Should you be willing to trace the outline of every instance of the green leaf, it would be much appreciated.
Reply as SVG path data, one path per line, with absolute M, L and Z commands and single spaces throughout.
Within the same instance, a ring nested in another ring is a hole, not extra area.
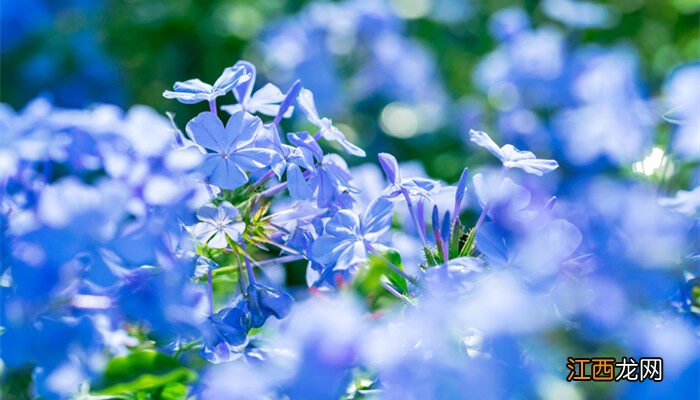
M 148 350 L 140 350 L 126 356 L 116 357 L 110 360 L 103 374 L 102 379 L 94 389 L 93 393 L 99 395 L 114 395 L 142 391 L 150 391 L 168 385 L 188 383 L 196 379 L 196 374 L 179 363 L 176 359 L 159 352 Z
M 187 395 L 187 386 L 181 383 L 172 383 L 163 387 L 158 394 L 160 399 L 165 400 L 176 400 L 185 399 Z
M 367 300 L 371 309 L 376 310 L 392 304 L 398 299 L 384 288 L 381 283 L 382 277 L 386 277 L 394 288 L 402 294 L 407 296 L 409 293 L 408 284 L 405 278 L 398 274 L 384 259 L 403 270 L 400 254 L 394 249 L 378 245 L 374 246 L 380 251 L 381 256 L 372 254 L 369 258 L 366 267 L 360 270 L 353 284 L 354 288 Z

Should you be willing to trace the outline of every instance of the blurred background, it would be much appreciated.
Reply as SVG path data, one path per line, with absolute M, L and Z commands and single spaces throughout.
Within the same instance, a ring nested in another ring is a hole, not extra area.
M 1 74 L 0 100 L 18 110 L 36 96 L 45 96 L 60 107 L 85 107 L 100 101 L 125 107 L 139 103 L 175 113 L 181 125 L 207 105 L 185 106 L 161 96 L 175 81 L 196 78 L 212 83 L 224 68 L 243 58 L 258 66 L 258 87 L 270 80 L 284 91 L 297 76 L 315 95 L 320 112 L 332 118 L 351 140 L 366 148 L 371 161 L 378 151 L 390 151 L 402 160 L 419 160 L 431 176 L 454 183 L 467 161 L 490 162 L 489 154 L 469 150 L 464 133 L 471 128 L 487 131 L 499 139 L 560 160 L 564 177 L 606 173 L 662 180 L 670 173 L 677 177 L 667 182 L 669 190 L 688 186 L 693 177 L 667 157 L 668 148 L 676 146 L 678 155 L 696 161 L 699 150 L 689 149 L 673 114 L 677 110 L 667 97 L 682 98 L 692 80 L 674 79 L 682 70 L 693 69 L 700 53 L 699 0 L 617 0 L 599 1 L 551 0 L 538 1 L 402 0 L 287 1 L 277 0 L 27 0 L 2 2 Z M 233 97 L 219 103 L 233 103 Z

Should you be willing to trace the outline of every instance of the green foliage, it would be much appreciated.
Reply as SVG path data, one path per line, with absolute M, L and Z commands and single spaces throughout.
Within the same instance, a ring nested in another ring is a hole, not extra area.
M 140 350 L 121 357 L 116 357 L 110 360 L 103 374 L 102 379 L 93 389 L 93 393 L 97 395 L 118 395 L 130 397 L 137 392 L 145 398 L 158 399 L 180 399 L 185 398 L 186 388 L 184 384 L 194 381 L 196 374 L 179 363 L 176 359 L 156 351 Z
M 32 369 L 28 368 L 9 370 L 2 368 L 0 376 L 0 398 L 4 400 L 27 400 L 32 399 L 31 393 L 32 381 Z
M 475 238 L 476 234 L 476 230 L 472 228 L 465 232 L 465 226 L 462 226 L 461 222 L 458 218 L 452 227 L 452 231 L 448 245 L 448 253 L 449 259 L 451 259 L 473 255 L 476 248 Z M 422 266 L 424 269 L 435 266 L 440 265 L 444 263 L 444 257 L 442 248 L 438 247 L 434 249 L 423 248 L 426 263 Z
M 389 285 L 402 295 L 408 297 L 410 293 L 406 279 L 393 270 L 389 263 L 390 263 L 403 270 L 401 257 L 397 250 L 376 245 L 377 249 L 381 252 L 381 256 L 375 255 L 370 255 L 367 265 L 361 269 L 353 282 L 353 287 L 367 302 L 369 307 L 373 312 L 382 309 L 391 305 L 398 301 L 397 297 L 387 291 L 387 289 L 381 284 Z

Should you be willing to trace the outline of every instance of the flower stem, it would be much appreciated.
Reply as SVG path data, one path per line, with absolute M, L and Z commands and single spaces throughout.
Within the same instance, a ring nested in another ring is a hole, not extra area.
M 401 187 L 401 191 L 406 199 L 406 203 L 416 229 L 418 232 L 421 239 L 422 243 L 425 248 L 429 248 L 427 241 L 427 239 L 421 226 L 416 215 L 410 196 L 406 189 L 402 188 Z
M 408 305 L 414 306 L 415 304 L 408 298 L 404 295 L 400 293 L 393 287 L 387 282 L 381 279 L 380 278 L 380 283 L 384 289 L 385 289 L 394 296 Z
M 488 199 L 488 202 L 484 206 L 480 215 L 475 225 L 470 231 L 463 247 L 463 251 L 460 251 L 460 256 L 467 255 L 475 239 L 476 233 L 483 223 L 491 207 L 492 203 L 491 199 Z M 498 190 L 500 190 L 505 178 L 507 171 L 505 167 L 502 172 L 500 180 L 498 184 Z
M 262 184 L 272 177 L 272 176 L 274 173 L 275 172 L 271 169 L 268 171 L 261 177 L 255 182 L 254 182 L 253 186 L 256 187 Z
M 247 274 L 248 276 L 249 286 L 255 284 L 256 282 L 253 269 L 252 266 L 246 247 L 245 242 L 241 241 L 240 245 L 243 251 L 243 257 L 245 262 Z
M 372 246 L 371 244 L 365 243 L 366 248 L 372 253 L 378 257 L 394 270 L 394 271 L 405 279 L 415 285 L 414 278 L 407 274 L 400 268 L 387 259 L 384 255 Z
M 213 284 L 212 273 L 211 268 L 208 272 L 208 295 L 210 310 L 210 315 L 214 315 L 213 291 Z
M 287 182 L 284 182 L 269 188 L 261 192 L 260 193 L 261 196 L 267 197 L 271 197 L 279 193 L 284 190 L 287 186 Z

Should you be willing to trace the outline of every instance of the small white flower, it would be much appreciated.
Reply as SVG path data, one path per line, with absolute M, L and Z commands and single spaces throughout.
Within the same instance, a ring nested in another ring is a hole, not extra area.
M 228 244 L 226 237 L 228 237 L 235 242 L 240 241 L 243 232 L 245 228 L 245 223 L 240 221 L 236 221 L 240 215 L 239 211 L 230 203 L 225 201 L 217 207 L 210 205 L 206 205 L 200 208 L 197 212 L 197 217 L 201 222 L 194 227 L 194 233 L 197 241 L 203 243 L 207 243 L 210 248 L 225 248 Z

